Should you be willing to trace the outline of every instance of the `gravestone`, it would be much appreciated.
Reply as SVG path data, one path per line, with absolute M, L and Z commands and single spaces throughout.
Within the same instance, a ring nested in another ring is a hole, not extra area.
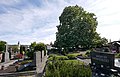
M 12 48 L 10 48 L 10 59 L 13 59 L 14 58 L 14 54 L 13 53 Z
M 114 72 L 110 70 L 114 68 L 114 54 L 113 53 L 105 52 L 91 52 L 91 65 L 92 73 L 92 77 L 110 77 L 112 76 L 108 76 L 112 73 Z
M 42 63 L 44 60 L 44 50 L 42 50 L 41 54 L 42 52 Z
M 42 60 L 41 55 L 41 51 L 37 51 L 39 52 L 36 52 L 36 71 L 37 73 L 41 73 L 42 71 L 42 65 L 41 58 Z
M 7 44 L 6 45 L 6 51 L 4 55 L 4 62 L 9 62 L 10 61 L 8 49 Z
M 34 58 L 32 63 L 34 67 L 35 65 L 36 69 L 36 77 L 42 77 L 40 76 L 44 73 L 44 69 L 46 64 L 47 58 L 44 54 L 44 51 L 38 51 L 34 53 Z
M 42 62 L 42 55 L 41 51 L 38 51 L 34 53 L 33 64 L 33 66 L 37 66 L 39 63 L 37 62 Z
M 116 56 L 112 53 L 102 52 L 91 52 L 91 64 L 96 66 L 97 67 L 101 67 L 102 66 L 104 68 L 113 68 L 114 66 L 114 56 Z

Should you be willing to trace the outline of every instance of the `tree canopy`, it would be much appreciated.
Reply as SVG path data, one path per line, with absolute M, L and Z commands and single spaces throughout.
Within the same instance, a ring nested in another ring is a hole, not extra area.
M 0 52 L 5 51 L 5 46 L 6 42 L 4 41 L 0 41 Z
M 98 45 L 102 45 L 102 44 L 107 42 L 103 42 L 103 40 L 106 41 L 106 39 L 102 39 L 98 33 L 97 34 L 96 30 L 98 23 L 96 15 L 94 13 L 90 13 L 84 10 L 83 8 L 76 5 L 77 6 L 71 6 L 65 7 L 65 8 L 62 13 L 60 17 L 59 18 L 60 24 L 57 26 L 58 32 L 56 32 L 56 37 L 55 46 L 62 48 L 63 46 L 63 48 L 68 47 L 77 47 L 81 46 L 82 47 L 89 48 L 94 47 Z
M 46 50 L 46 47 L 44 43 L 39 43 L 33 42 L 32 44 L 31 42 L 30 48 L 30 52 L 27 53 L 27 56 L 31 58 L 29 59 L 33 59 L 34 53 L 34 52 L 39 51 Z M 43 53 L 46 54 L 46 52 Z
M 37 51 L 41 51 L 46 49 L 46 47 L 44 43 L 40 43 L 36 44 L 36 45 L 34 50 Z

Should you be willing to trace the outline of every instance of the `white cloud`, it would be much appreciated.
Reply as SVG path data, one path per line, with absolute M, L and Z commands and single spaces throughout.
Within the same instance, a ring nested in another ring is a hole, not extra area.
M 12 5 L 16 3 L 20 2 L 20 0 L 0 0 L 0 4 L 8 5 Z

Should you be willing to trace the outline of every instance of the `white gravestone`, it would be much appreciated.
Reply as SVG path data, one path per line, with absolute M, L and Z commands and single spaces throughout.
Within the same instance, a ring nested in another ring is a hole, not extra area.
M 37 73 L 41 73 L 42 71 L 42 65 L 41 58 L 42 60 L 41 55 L 41 51 L 37 51 L 39 52 L 36 52 L 36 71 Z
M 9 62 L 10 61 L 9 56 L 9 54 L 7 44 L 6 45 L 6 49 L 4 58 L 4 62 Z

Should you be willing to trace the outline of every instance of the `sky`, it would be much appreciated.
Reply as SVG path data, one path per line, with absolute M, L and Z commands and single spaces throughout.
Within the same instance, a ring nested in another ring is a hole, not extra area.
M 120 40 L 120 34 L 119 36 L 120 30 L 120 8 L 119 10 L 120 4 L 120 0 L 0 0 L 0 40 L 8 41 L 6 42 L 9 44 L 17 44 L 17 43 L 19 40 L 21 44 L 29 44 L 35 41 L 38 42 L 42 42 L 46 44 L 49 44 L 50 42 L 54 42 L 56 38 L 57 27 L 55 26 L 59 25 L 59 17 L 63 11 L 63 9 L 67 6 L 73 6 L 77 5 L 83 7 L 84 9 L 85 10 L 92 13 L 95 13 L 98 22 L 97 31 L 100 35 L 101 37 L 105 37 L 109 40 L 115 41 Z

